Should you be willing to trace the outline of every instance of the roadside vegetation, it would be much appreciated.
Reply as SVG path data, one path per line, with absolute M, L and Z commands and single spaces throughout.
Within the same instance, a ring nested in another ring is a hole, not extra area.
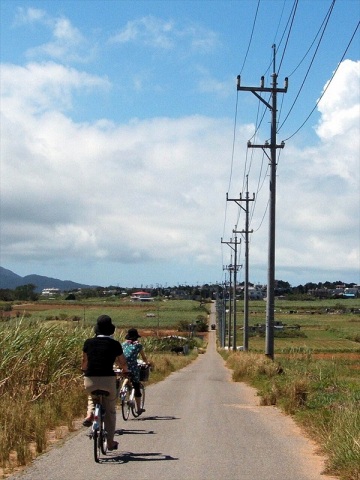
M 0 425 L 0 463 L 2 479 L 19 466 L 26 465 L 35 457 L 46 450 L 56 440 L 77 429 L 86 410 L 86 398 L 80 366 L 82 345 L 85 339 L 94 335 L 93 328 L 97 317 L 104 312 L 112 316 L 116 327 L 115 338 L 122 342 L 129 327 L 139 328 L 147 356 L 154 364 L 149 383 L 160 381 L 172 372 L 181 368 L 193 360 L 204 343 L 201 330 L 208 313 L 206 306 L 192 301 L 174 302 L 163 308 L 156 309 L 138 305 L 120 304 L 115 309 L 104 303 L 96 305 L 50 305 L 36 303 L 22 304 L 20 308 L 13 304 L 8 315 L 3 315 L 0 324 Z M 189 345 L 189 355 L 177 355 L 171 352 L 171 347 Z M 85 310 L 87 316 L 78 315 Z M 156 316 L 146 316 L 155 311 Z M 188 325 L 196 325 L 191 330 Z M 181 327 L 186 331 L 177 331 Z
M 249 340 L 249 352 L 221 352 L 233 372 L 233 381 L 243 381 L 257 388 L 261 405 L 276 405 L 286 413 L 291 415 L 316 442 L 327 459 L 326 473 L 336 475 L 343 480 L 360 480 L 360 314 L 360 298 L 346 301 L 324 300 L 315 303 L 301 302 L 297 304 L 280 300 L 276 305 L 276 320 L 287 326 L 299 325 L 302 336 L 298 335 L 299 330 L 290 328 L 279 330 L 275 335 L 275 360 L 270 360 L 263 354 L 265 342 L 263 332 L 253 333 Z M 250 324 L 254 325 L 265 322 L 264 302 L 251 302 Z M 243 333 L 239 324 L 239 339 Z
M 99 314 L 110 314 L 117 328 L 116 339 L 123 340 L 128 328 L 135 327 L 140 330 L 147 354 L 154 364 L 149 383 L 159 381 L 192 361 L 205 344 L 209 305 L 203 301 L 183 300 L 172 300 L 136 303 L 116 297 L 106 299 L 92 298 L 85 301 L 64 301 L 0 302 L 0 423 L 0 466 L 4 472 L 11 472 L 19 465 L 26 465 L 37 455 L 43 452 L 56 440 L 77 429 L 86 409 L 86 398 L 82 386 L 82 377 L 79 366 L 83 341 L 93 334 L 93 326 Z M 271 361 L 264 356 L 265 334 L 254 327 L 265 322 L 265 301 L 250 301 L 249 324 L 254 329 L 249 336 L 249 352 L 220 351 L 233 371 L 234 380 L 247 382 L 256 388 L 262 405 L 275 405 L 294 418 L 317 443 L 327 459 L 326 471 L 344 480 L 360 480 L 360 298 L 343 300 L 335 299 L 304 301 L 277 300 L 276 305 L 275 320 L 283 326 L 275 331 L 275 360 Z M 243 302 L 237 301 L 237 338 L 240 345 L 242 336 Z M 190 346 L 190 355 L 177 355 L 171 352 L 171 347 L 185 344 Z

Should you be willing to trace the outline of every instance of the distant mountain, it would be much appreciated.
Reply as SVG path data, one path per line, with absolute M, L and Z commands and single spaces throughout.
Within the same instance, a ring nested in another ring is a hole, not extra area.
M 16 288 L 16 287 L 24 284 L 22 281 L 22 277 L 16 274 L 9 270 L 2 267 L 0 267 L 0 288 L 4 289 L 9 288 L 7 289 L 12 289 Z
M 95 288 L 93 286 L 82 284 L 77 283 L 72 281 L 66 280 L 65 281 L 49 277 L 33 274 L 22 277 L 9 270 L 4 268 L 0 266 L 0 289 L 14 289 L 19 286 L 31 284 L 36 286 L 35 292 L 41 292 L 45 288 L 58 288 L 63 291 L 67 291 L 79 288 Z

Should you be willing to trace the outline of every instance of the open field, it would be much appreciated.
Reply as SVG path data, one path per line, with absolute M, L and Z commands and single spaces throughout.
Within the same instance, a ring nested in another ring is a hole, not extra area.
M 49 430 L 61 438 L 64 424 L 68 430 L 73 430 L 77 419 L 85 410 L 86 400 L 81 387 L 82 380 L 79 370 L 82 342 L 93 334 L 93 325 L 100 314 L 109 314 L 117 327 L 116 338 L 122 339 L 128 328 L 135 327 L 140 330 L 146 350 L 156 366 L 150 378 L 157 381 L 192 360 L 196 355 L 180 356 L 154 351 L 162 337 L 172 333 L 188 336 L 189 332 L 176 332 L 180 321 L 195 323 L 199 316 L 206 316 L 209 306 L 186 300 L 134 304 L 127 301 L 90 301 L 82 303 L 64 302 L 38 302 L 12 306 L 12 310 L 2 311 L 0 349 L 2 353 L 0 365 L 0 423 L 7 426 L 0 433 L 1 464 L 9 469 L 9 453 L 13 464 L 27 464 L 33 456 L 46 450 L 49 443 Z M 345 480 L 360 480 L 360 315 L 356 312 L 360 307 L 360 299 L 343 301 L 295 302 L 282 301 L 276 304 L 276 320 L 288 325 L 300 325 L 300 330 L 289 329 L 289 336 L 275 337 L 275 361 L 268 360 L 264 354 L 265 338 L 257 334 L 249 338 L 249 352 L 222 352 L 233 372 L 234 381 L 246 381 L 257 389 L 264 405 L 275 404 L 294 417 L 317 443 L 328 458 L 327 470 Z M 250 326 L 265 322 L 265 302 L 250 302 Z M 243 302 L 237 302 L 238 338 L 241 344 L 243 317 Z M 19 396 L 19 384 L 22 392 Z
M 185 300 L 175 300 L 138 303 L 125 300 L 108 300 L 102 301 L 98 299 L 79 303 L 66 301 L 59 302 L 44 301 L 20 304 L 13 304 L 11 311 L 2 313 L 12 317 L 25 317 L 40 321 L 47 320 L 76 320 L 84 326 L 94 325 L 98 316 L 102 314 L 108 314 L 112 319 L 114 324 L 119 328 L 129 328 L 134 326 L 141 329 L 153 330 L 172 329 L 181 321 L 195 323 L 198 315 L 207 315 L 206 305 L 202 305 L 198 302 Z
M 275 354 L 302 350 L 309 350 L 319 352 L 360 352 L 360 299 L 335 300 L 329 299 L 310 302 L 292 302 L 284 300 L 277 301 L 275 307 L 275 321 L 280 322 L 287 326 L 299 326 L 299 336 L 295 336 L 298 330 L 284 329 L 284 333 L 276 332 L 275 337 Z M 249 325 L 265 324 L 266 313 L 265 311 L 266 305 L 264 301 L 250 302 L 249 315 Z M 265 336 L 251 335 L 249 339 L 249 351 L 264 352 Z M 242 339 L 243 313 L 243 302 L 237 302 L 237 310 L 238 340 L 241 344 Z

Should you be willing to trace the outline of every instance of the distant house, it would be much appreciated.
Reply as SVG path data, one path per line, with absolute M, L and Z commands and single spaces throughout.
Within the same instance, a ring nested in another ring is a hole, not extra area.
M 154 299 L 149 292 L 141 291 L 137 291 L 139 292 L 134 292 L 131 296 L 131 300 L 134 301 L 146 302 L 149 301 L 154 301 Z
M 344 291 L 344 297 L 349 298 L 355 298 L 359 296 L 359 292 L 358 288 L 354 287 L 356 288 L 345 288 Z
M 251 300 L 261 300 L 264 298 L 264 294 L 263 293 L 260 289 L 256 288 L 249 288 L 248 293 L 248 298 Z
M 59 295 L 61 292 L 62 291 L 58 288 L 45 288 L 44 290 L 43 288 L 41 295 L 44 296 L 48 296 Z

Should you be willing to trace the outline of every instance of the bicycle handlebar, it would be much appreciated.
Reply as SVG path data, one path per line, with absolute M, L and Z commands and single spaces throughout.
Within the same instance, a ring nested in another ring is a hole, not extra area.
M 129 375 L 132 372 L 123 372 L 123 369 L 119 368 L 114 368 L 114 372 L 117 374 Z M 144 366 L 148 368 L 151 368 L 152 364 L 150 363 L 142 363 L 138 364 L 139 368 L 140 366 Z

